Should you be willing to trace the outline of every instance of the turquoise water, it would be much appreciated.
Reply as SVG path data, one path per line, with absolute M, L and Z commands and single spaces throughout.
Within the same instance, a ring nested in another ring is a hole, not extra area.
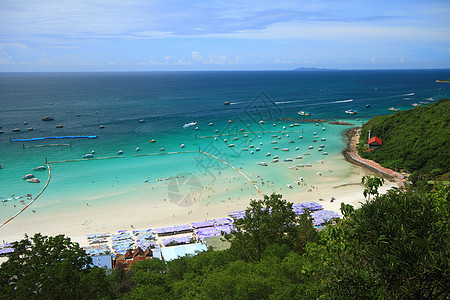
M 48 172 L 31 170 L 47 162 L 78 160 L 69 162 L 51 163 L 52 178 L 48 187 L 31 208 L 45 214 L 69 212 L 87 204 L 109 206 L 140 201 L 150 205 L 166 200 L 180 206 L 189 206 L 196 202 L 211 203 L 260 197 L 259 193 L 243 176 L 227 165 L 197 152 L 199 149 L 225 160 L 253 180 L 263 193 L 304 191 L 312 185 L 340 183 L 350 170 L 340 154 L 346 143 L 343 133 L 349 126 L 331 125 L 325 122 L 306 122 L 296 113 L 300 110 L 312 111 L 311 119 L 344 120 L 356 125 L 375 115 L 391 113 L 386 108 L 393 106 L 403 109 L 412 109 L 410 104 L 431 97 L 437 99 L 448 95 L 444 85 L 435 83 L 435 79 L 448 78 L 448 71 L 343 71 L 339 72 L 204 72 L 178 73 L 112 73 L 0 74 L 0 99 L 4 109 L 0 114 L 0 125 L 4 133 L 0 135 L 0 163 L 5 166 L 0 172 L 0 195 L 6 199 L 31 193 L 34 197 L 41 190 L 47 179 Z M 24 143 L 10 142 L 10 139 L 64 135 L 98 135 L 98 139 L 50 140 Z M 0 209 L 0 221 L 4 221 L 24 206 L 17 200 L 4 201 Z M 42 182 L 30 184 L 20 177 L 32 172 Z M 96 160 L 79 160 L 92 150 L 96 158 L 111 157 L 115 158 Z M 29 146 L 55 143 L 72 144 L 67 146 L 25 148 Z M 314 167 L 289 170 L 289 166 L 309 163 Z M 165 153 L 178 151 L 193 151 L 188 153 L 142 156 L 134 155 Z M 358 109 L 359 115 L 345 115 L 346 109 Z M 44 115 L 52 115 L 56 120 L 48 122 L 40 121 Z M 309 186 L 295 185 L 300 176 L 304 178 Z M 271 163 L 274 155 L 279 155 L 279 163 Z M 232 134 L 224 136 L 201 138 L 221 134 Z M 292 158 L 294 162 L 282 162 L 286 158 Z M 256 162 L 266 162 L 268 166 L 260 166 Z M 322 152 L 317 151 L 321 144 L 325 146 Z M 20 132 L 10 132 L 14 128 L 21 128 Z M 198 124 L 185 127 L 190 121 Z M 224 101 L 230 101 L 232 105 L 223 105 Z M 293 185 L 293 190 L 287 189 L 287 184 Z M 372 108 L 364 108 L 369 102 Z M 124 155 L 116 155 L 120 149 Z M 301 125 L 291 127 L 295 122 Z M 65 127 L 56 128 L 59 123 Z M 236 147 L 228 147 L 232 142 Z

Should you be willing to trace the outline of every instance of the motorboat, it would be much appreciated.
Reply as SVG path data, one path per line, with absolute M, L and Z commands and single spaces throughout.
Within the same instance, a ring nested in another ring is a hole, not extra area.
M 271 153 L 267 153 L 266 156 L 271 156 Z
M 283 148 L 282 151 L 289 151 L 289 149 L 287 148 Z
M 187 128 L 188 127 L 197 125 L 197 122 L 191 122 L 183 125 L 183 128 Z
M 39 179 L 35 178 L 29 178 L 31 179 L 26 179 L 27 182 L 34 183 L 39 183 L 40 182 Z
M 140 148 L 138 147 L 134 150 L 136 151 L 140 151 Z
M 279 159 L 275 158 L 273 159 L 273 163 L 275 163 L 279 162 Z
M 117 153 L 118 155 L 122 155 L 123 153 L 122 149 L 121 151 L 120 149 Z
M 213 123 L 209 123 L 208 126 L 213 126 L 214 124 Z
M 295 150 L 299 150 L 299 147 L 296 147 Z
M 292 189 L 293 188 L 291 184 L 287 184 L 286 186 L 290 189 Z
M 152 143 L 155 143 L 156 141 L 157 140 L 153 139 L 148 142 Z
M 346 109 L 345 113 L 350 114 L 355 114 L 359 113 L 355 110 L 351 109 L 347 110 Z
M 311 113 L 310 112 L 300 111 L 297 113 L 302 116 L 311 116 Z
M 225 105 L 229 105 L 232 104 L 228 101 L 225 101 L 224 104 Z
M 265 162 L 257 162 L 257 164 L 263 166 L 267 166 L 267 163 Z
M 291 158 L 287 158 L 282 161 L 286 162 L 291 162 L 294 160 Z
M 321 154 L 323 155 L 328 155 L 328 152 L 324 152 L 324 153 Z
M 22 179 L 29 179 L 34 178 L 34 175 L 32 174 L 28 174 L 24 176 L 23 175 Z
M 185 146 L 185 144 L 181 144 L 180 147 L 180 148 L 184 148 Z
M 234 147 L 234 144 L 229 144 L 228 147 Z
M 10 131 L 14 132 L 18 132 L 21 130 L 19 128 L 15 128 Z
M 387 110 L 392 111 L 396 111 L 394 112 L 400 111 L 400 109 L 393 107 L 391 107 Z
M 63 125 L 56 125 L 56 128 L 63 128 Z
M 144 123 L 146 121 L 143 119 L 141 119 L 137 122 L 140 123 Z
M 308 149 L 313 149 L 314 147 L 313 146 L 309 146 Z
M 99 128 L 102 129 L 106 127 L 104 125 L 100 125 Z
M 297 156 L 296 159 L 302 159 L 304 157 L 300 156 Z
M 35 171 L 47 170 L 46 169 L 46 167 L 44 166 L 39 166 L 35 168 L 32 169 Z
M 371 106 L 371 104 L 367 104 L 366 103 L 365 108 L 370 108 Z
M 160 148 L 159 151 L 165 151 L 165 148 Z
M 321 141 L 326 141 L 326 138 L 322 138 Z
M 92 158 L 95 156 L 93 154 L 89 153 L 90 154 L 86 154 L 82 157 L 85 158 Z
M 44 116 L 42 119 L 42 121 L 50 121 L 54 120 L 54 118 L 50 116 Z

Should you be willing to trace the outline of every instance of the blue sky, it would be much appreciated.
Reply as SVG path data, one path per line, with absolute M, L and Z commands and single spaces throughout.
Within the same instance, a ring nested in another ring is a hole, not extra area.
M 156 1 L 152 0 L 129 0 L 125 1 L 107 0 L 0 0 L 0 71 L 107 71 L 182 70 L 288 70 L 301 67 L 311 68 L 374 69 L 450 68 L 450 1 L 420 0 L 359 1 L 331 0 L 304 1 L 228 0 L 187 1 L 173 0 Z

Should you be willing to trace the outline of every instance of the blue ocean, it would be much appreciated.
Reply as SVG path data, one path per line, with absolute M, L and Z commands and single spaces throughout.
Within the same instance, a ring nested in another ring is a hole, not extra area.
M 283 191 L 287 184 L 293 184 L 299 175 L 290 172 L 282 160 L 302 156 L 302 164 L 336 160 L 343 164 L 341 154 L 346 144 L 343 132 L 352 126 L 332 125 L 328 121 L 343 120 L 358 126 L 373 116 L 391 114 L 390 106 L 403 110 L 412 109 L 414 102 L 423 105 L 449 96 L 449 85 L 435 80 L 450 78 L 450 70 L 323 71 L 174 72 L 74 73 L 0 73 L 0 162 L 4 167 L 0 169 L 1 223 L 17 212 L 28 200 L 20 202 L 22 196 L 28 194 L 37 195 L 48 178 L 48 170 L 38 171 L 32 169 L 51 161 L 52 178 L 47 188 L 33 206 L 34 210 L 49 214 L 73 210 L 85 205 L 111 205 L 122 202 L 128 205 L 133 203 L 130 193 L 144 195 L 141 201 L 173 201 L 182 206 L 191 201 L 227 201 L 235 197 L 250 199 L 258 196 L 258 191 L 235 171 L 239 170 L 257 184 L 264 194 Z M 203 189 L 202 196 L 186 199 L 170 182 L 189 178 L 196 173 L 196 181 L 191 184 L 191 190 Z M 34 141 L 14 141 L 32 138 L 63 136 L 98 136 L 94 139 L 50 139 Z M 313 176 L 318 170 L 310 171 L 305 169 L 301 175 L 313 184 L 321 184 Z M 31 172 L 40 183 L 31 183 L 21 178 Z M 199 149 L 225 161 L 230 165 L 198 153 Z M 274 156 L 279 156 L 280 162 L 277 167 L 270 168 Z M 340 176 L 335 172 L 328 182 L 338 181 Z M 312 116 L 299 116 L 298 111 L 310 112 Z M 96 159 L 83 159 L 83 155 L 91 153 Z M 351 109 L 359 113 L 350 115 L 344 111 Z M 51 116 L 53 121 L 42 121 L 44 116 Z M 259 162 L 269 162 L 269 167 L 263 167 Z M 322 152 L 317 151 L 320 143 L 324 143 Z M 307 153 L 310 145 L 314 145 L 314 151 Z M 231 193 L 225 198 L 221 189 Z M 330 163 L 337 171 L 341 166 Z M 217 197 L 213 193 L 213 185 L 217 190 Z

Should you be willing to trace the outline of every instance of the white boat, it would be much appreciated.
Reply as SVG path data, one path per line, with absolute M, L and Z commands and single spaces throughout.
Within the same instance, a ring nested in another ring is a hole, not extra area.
M 287 184 L 286 186 L 290 189 L 292 189 L 293 188 L 291 184 Z
M 33 170 L 38 171 L 42 170 L 46 170 L 46 167 L 44 166 L 39 166 L 35 168 L 33 168 Z
M 328 155 L 328 152 L 325 152 L 321 155 Z
M 229 144 L 228 147 L 234 147 L 234 144 Z
M 249 149 L 247 148 L 245 148 L 241 151 L 249 151 Z
M 291 158 L 287 158 L 282 161 L 286 162 L 291 162 L 294 160 Z
M 299 147 L 296 147 L 295 150 L 299 150 Z
M 267 153 L 266 156 L 271 156 L 271 153 Z
M 326 141 L 326 138 L 322 138 L 321 141 Z
M 121 151 L 120 149 L 117 153 L 118 155 L 122 155 L 123 153 L 122 149 Z
M 350 110 L 346 110 L 345 113 L 350 114 L 355 114 L 359 113 L 355 110 L 351 109 Z
M 208 126 L 213 126 L 213 123 L 209 123 Z
M 302 116 L 311 116 L 311 113 L 310 112 L 300 111 L 297 113 Z
M 283 148 L 282 151 L 289 151 L 289 149 L 287 148 Z
M 34 175 L 32 174 L 28 174 L 24 176 L 23 175 L 22 179 L 29 179 L 34 178 Z
M 279 162 L 279 159 L 274 158 L 273 161 L 273 163 L 275 163 Z
M 35 178 L 29 178 L 31 179 L 26 179 L 27 182 L 34 183 L 39 183 L 40 182 L 39 179 Z
M 395 111 L 396 112 L 400 110 L 397 108 L 391 107 L 387 110 L 391 111 Z
M 257 162 L 257 164 L 263 166 L 267 166 L 267 163 L 263 162 Z
M 238 138 L 236 137 L 234 137 L 233 140 L 238 140 Z
M 271 144 L 277 144 L 277 141 L 271 141 Z
M 143 119 L 141 119 L 137 122 L 140 123 L 144 123 L 146 121 Z
M 309 146 L 308 149 L 313 149 L 314 147 L 313 146 Z
M 165 148 L 160 148 L 159 151 L 165 151 Z
M 82 157 L 85 158 L 92 158 L 95 156 L 93 154 L 89 153 L 90 154 L 86 154 Z
M 186 128 L 192 126 L 197 125 L 197 122 L 191 122 L 189 123 L 185 124 L 184 123 L 183 128 Z
M 136 151 L 140 151 L 140 148 L 138 147 L 134 150 Z
M 184 148 L 185 146 L 186 145 L 182 144 L 181 143 L 180 148 Z

